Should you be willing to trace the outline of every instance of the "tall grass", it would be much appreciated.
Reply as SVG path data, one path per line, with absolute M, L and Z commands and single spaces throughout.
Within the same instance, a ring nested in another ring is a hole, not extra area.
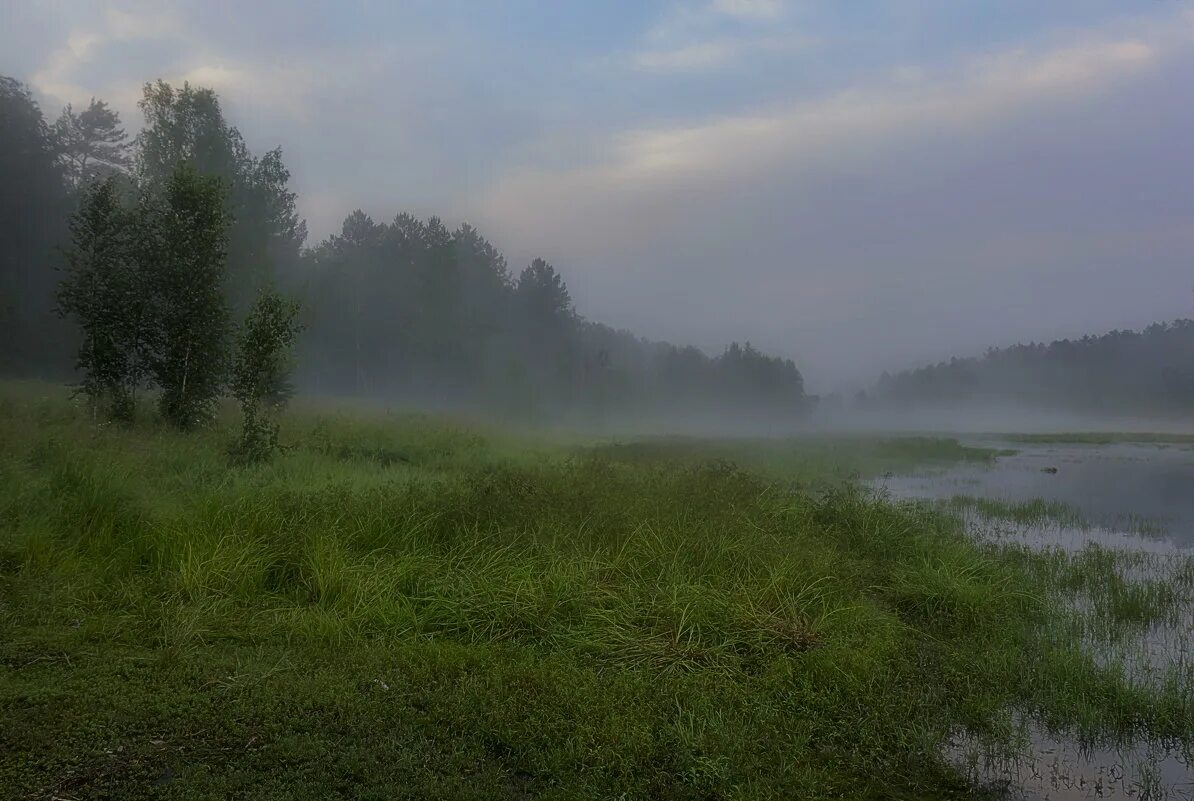
M 187 438 L 146 422 L 127 432 L 98 425 L 70 404 L 25 390 L 0 402 L 0 797 L 507 798 L 906 798 L 964 796 L 972 791 L 943 757 L 943 744 L 960 728 L 995 743 L 1010 738 L 1009 710 L 1022 710 L 1054 726 L 1189 737 L 1190 698 L 1134 685 L 1078 647 L 1046 636 L 1057 615 L 1040 572 L 972 545 L 953 518 L 932 510 L 896 507 L 832 478 L 947 453 L 969 459 L 953 445 L 874 443 L 696 444 L 636 444 L 579 448 L 421 416 L 296 416 L 284 425 L 293 449 L 269 465 L 230 469 L 224 456 L 230 425 Z

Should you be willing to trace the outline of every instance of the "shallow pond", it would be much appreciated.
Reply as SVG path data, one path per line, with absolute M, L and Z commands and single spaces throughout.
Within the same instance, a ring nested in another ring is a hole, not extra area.
M 1118 541 L 1138 548 L 1137 534 L 1179 548 L 1194 548 L 1194 446 L 1119 443 L 1106 445 L 1064 444 L 1018 444 L 981 440 L 965 444 L 1016 450 L 1013 455 L 999 456 L 992 465 L 965 463 L 944 470 L 887 477 L 875 483 L 897 498 L 947 499 L 961 495 L 1016 503 L 1042 499 L 1071 507 L 1101 541 L 1106 533 L 1123 535 Z
M 897 499 L 943 500 L 962 515 L 971 534 L 981 541 L 1077 555 L 1092 544 L 1126 555 L 1117 560 L 1117 572 L 1131 582 L 1163 582 L 1180 597 L 1169 620 L 1109 636 L 1089 616 L 1091 633 L 1082 640 L 1100 661 L 1121 665 L 1132 680 L 1144 682 L 1194 676 L 1194 593 L 1189 576 L 1194 557 L 1194 446 L 1137 444 L 1022 444 L 981 439 L 966 444 L 1016 450 L 990 464 L 961 464 L 947 469 L 884 477 L 873 486 Z M 961 735 L 951 746 L 948 756 L 978 784 L 1005 789 L 1007 798 L 1061 801 L 1099 798 L 1194 799 L 1194 769 L 1180 745 L 1141 741 L 1124 746 L 1082 743 L 1025 722 L 1026 748 L 1013 758 L 987 753 Z M 1090 612 L 1083 598 L 1072 603 L 1080 618 Z

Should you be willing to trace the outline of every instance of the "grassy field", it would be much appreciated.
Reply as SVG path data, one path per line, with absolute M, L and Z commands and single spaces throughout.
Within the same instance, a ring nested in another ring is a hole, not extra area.
M 1190 739 L 1194 707 L 1188 686 L 1142 684 L 1089 656 L 1078 639 L 1053 636 L 1068 623 L 1053 594 L 1086 576 L 1078 567 L 975 546 L 945 512 L 885 503 L 848 480 L 927 463 L 990 458 L 991 453 L 936 439 L 824 439 L 782 442 L 669 440 L 569 443 L 421 416 L 294 413 L 282 429 L 292 449 L 268 465 L 232 469 L 225 454 L 235 422 L 183 436 L 146 421 L 130 431 L 96 424 L 60 390 L 25 386 L 0 395 L 0 798 L 692 799 L 972 797 L 975 792 L 943 758 L 942 745 L 961 731 L 996 748 L 1013 747 L 1018 715 L 1093 736 Z

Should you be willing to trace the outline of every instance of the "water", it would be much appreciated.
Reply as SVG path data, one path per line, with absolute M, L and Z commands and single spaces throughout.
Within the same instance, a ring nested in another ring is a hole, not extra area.
M 1141 534 L 1179 549 L 1194 548 L 1194 447 L 1121 443 L 1106 445 L 1027 445 L 984 441 L 966 444 L 1017 450 L 1017 454 L 999 457 L 993 465 L 963 464 L 944 471 L 887 478 L 878 483 L 896 497 L 945 499 L 959 494 L 1016 502 L 1043 499 L 1072 507 L 1095 534 L 1091 539 L 1102 542 L 1105 534 L 1128 535 L 1123 545 L 1146 548 L 1135 535 Z M 1081 547 L 1083 537 L 1068 544 Z
M 1165 681 L 1165 677 L 1194 675 L 1194 594 L 1189 569 L 1194 557 L 1194 446 L 1141 444 L 1012 444 L 983 440 L 967 444 L 1016 449 L 1016 454 L 999 457 L 994 464 L 962 464 L 943 470 L 887 477 L 875 485 L 898 499 L 950 500 L 962 496 L 1017 504 L 1041 499 L 1069 510 L 1023 523 L 989 517 L 962 505 L 969 532 L 980 541 L 1077 554 L 1092 544 L 1127 555 L 1116 562 L 1119 575 L 1134 582 L 1159 581 L 1176 588 L 1179 599 L 1170 620 L 1109 635 L 1098 627 L 1082 599 L 1074 600 L 1074 608 L 1091 621 L 1081 640 L 1099 661 L 1121 664 L 1134 682 Z M 1194 772 L 1190 755 L 1174 744 L 1139 742 L 1123 745 L 1082 743 L 1062 735 L 1050 734 L 1028 720 L 1024 723 L 1025 747 L 1013 756 L 991 754 L 960 733 L 947 750 L 948 757 L 977 784 L 1002 789 L 1007 797 L 1032 801 L 1073 801 L 1077 799 L 1194 799 Z

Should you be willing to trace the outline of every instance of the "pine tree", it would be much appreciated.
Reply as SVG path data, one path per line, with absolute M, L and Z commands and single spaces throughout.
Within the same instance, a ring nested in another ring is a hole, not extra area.
M 59 324 L 54 315 L 59 247 L 66 243 L 69 203 L 51 132 L 28 87 L 14 79 L 0 75 L 0 373 L 49 377 L 69 368 L 72 345 L 68 326 Z
M 103 101 L 92 98 L 87 108 L 77 114 L 71 105 L 67 105 L 54 125 L 53 134 L 66 177 L 77 190 L 91 182 L 127 172 L 131 166 L 130 145 L 126 132 L 120 125 L 119 115 Z

